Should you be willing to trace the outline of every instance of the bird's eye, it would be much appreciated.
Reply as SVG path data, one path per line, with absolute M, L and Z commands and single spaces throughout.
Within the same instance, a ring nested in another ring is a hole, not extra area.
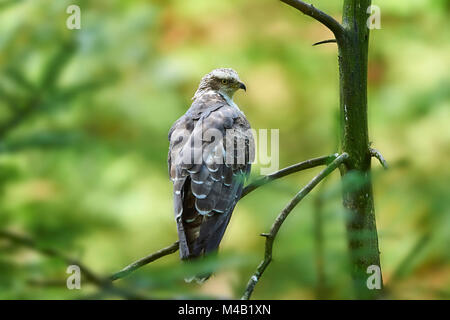
M 221 80 L 222 84 L 226 85 L 227 83 L 228 85 L 228 80 L 224 79 Z

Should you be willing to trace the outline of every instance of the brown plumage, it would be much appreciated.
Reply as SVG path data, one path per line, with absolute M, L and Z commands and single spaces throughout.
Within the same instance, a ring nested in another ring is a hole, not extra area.
M 226 229 L 235 206 L 241 195 L 245 181 L 249 174 L 254 155 L 254 144 L 250 126 L 244 115 L 232 100 L 233 93 L 241 88 L 245 89 L 236 72 L 231 69 L 216 69 L 203 78 L 188 111 L 174 123 L 169 133 L 169 156 L 168 161 L 170 178 L 173 182 L 174 192 L 174 210 L 180 244 L 180 257 L 184 260 L 202 256 L 217 249 Z

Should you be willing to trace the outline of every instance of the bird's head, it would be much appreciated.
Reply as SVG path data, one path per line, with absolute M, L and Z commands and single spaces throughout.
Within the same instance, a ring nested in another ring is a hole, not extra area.
M 246 91 L 246 87 L 244 83 L 240 79 L 236 71 L 232 69 L 228 68 L 220 68 L 212 71 L 203 77 L 201 81 L 197 92 L 212 90 L 217 91 L 231 99 L 237 90 L 242 89 Z

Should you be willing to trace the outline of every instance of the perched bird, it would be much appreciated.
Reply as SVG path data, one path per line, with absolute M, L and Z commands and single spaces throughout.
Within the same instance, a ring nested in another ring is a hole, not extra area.
M 233 69 L 223 68 L 214 70 L 203 77 L 193 99 L 193 103 L 184 115 L 175 122 L 169 132 L 169 153 L 168 158 L 169 174 L 173 184 L 174 211 L 178 232 L 181 259 L 186 260 L 203 256 L 217 249 L 221 241 L 235 206 L 241 195 L 245 181 L 249 175 L 254 155 L 254 142 L 249 123 L 244 114 L 233 101 L 233 94 L 240 89 L 246 90 L 246 86 L 241 82 L 237 73 Z

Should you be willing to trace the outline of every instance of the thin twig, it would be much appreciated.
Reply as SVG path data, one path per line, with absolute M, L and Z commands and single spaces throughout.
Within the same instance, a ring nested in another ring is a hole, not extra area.
M 323 44 L 331 43 L 335 43 L 338 41 L 335 39 L 328 39 L 330 40 L 325 40 L 318 42 L 315 43 L 311 46 L 315 46 Z
M 140 259 L 132 263 L 121 270 L 115 273 L 108 278 L 112 281 L 125 277 L 137 269 L 156 260 L 165 256 L 176 252 L 179 248 L 179 242 L 177 241 L 171 245 L 147 256 Z
M 342 25 L 332 17 L 320 10 L 315 8 L 312 4 L 308 4 L 302 1 L 298 0 L 280 0 L 283 2 L 299 10 L 303 13 L 311 17 L 320 22 L 331 30 L 338 39 L 343 35 L 345 31 Z
M 173 253 L 177 252 L 179 248 L 179 242 L 177 241 L 169 246 L 158 251 L 150 254 L 132 263 L 121 270 L 113 274 L 107 278 L 102 278 L 96 275 L 82 264 L 74 259 L 52 249 L 41 248 L 32 240 L 4 231 L 0 231 L 0 237 L 7 238 L 21 244 L 34 249 L 50 256 L 56 256 L 64 260 L 69 264 L 75 264 L 79 266 L 81 271 L 86 275 L 87 280 L 101 286 L 103 286 L 113 281 L 123 278 L 127 276 L 136 270 L 156 260 Z M 241 198 L 242 198 L 258 188 L 270 182 L 275 180 L 297 172 L 322 165 L 325 165 L 337 158 L 337 154 L 320 157 L 311 159 L 295 164 L 263 177 L 257 179 L 244 188 Z
M 373 148 L 369 148 L 370 153 L 371 157 L 374 157 L 378 159 L 380 163 L 383 167 L 383 168 L 387 170 L 388 169 L 388 165 L 387 162 L 382 155 L 378 150 Z
M 284 177 L 293 173 L 312 168 L 323 165 L 326 165 L 337 158 L 338 154 L 334 154 L 329 156 L 324 156 L 307 160 L 293 165 L 280 170 L 276 172 L 259 178 L 254 181 L 245 187 L 241 196 L 241 199 L 248 194 L 258 188 L 274 180 Z
M 344 153 L 339 156 L 315 177 L 303 188 L 296 195 L 279 214 L 273 224 L 269 233 L 265 235 L 266 240 L 264 258 L 257 268 L 255 272 L 251 277 L 247 285 L 244 293 L 241 299 L 246 300 L 250 299 L 252 293 L 256 285 L 272 259 L 273 243 L 281 226 L 289 214 L 302 199 L 322 180 L 342 164 L 348 157 L 348 153 Z
M 70 257 L 63 253 L 51 248 L 42 247 L 32 239 L 4 230 L 0 230 L 0 238 L 8 239 L 10 241 L 14 243 L 22 246 L 27 247 L 44 255 L 51 257 L 56 257 L 62 260 L 69 265 L 77 265 L 85 276 L 88 281 L 101 286 L 105 284 L 107 280 L 97 275 L 79 261 Z
M 26 119 L 33 115 L 39 108 L 41 102 L 38 98 L 34 98 L 27 101 L 26 106 L 22 109 L 17 111 L 7 122 L 0 125 L 0 137 L 4 137 L 11 131 L 19 125 Z
M 149 297 L 136 293 L 128 289 L 114 287 L 109 279 L 97 275 L 83 264 L 79 261 L 65 254 L 54 249 L 43 247 L 33 240 L 24 236 L 4 230 L 0 230 L 0 238 L 6 239 L 11 242 L 18 245 L 29 248 L 46 256 L 58 258 L 69 265 L 77 265 L 80 269 L 81 273 L 85 276 L 87 281 L 97 286 L 100 290 L 118 295 L 128 299 L 149 299 Z M 61 284 L 66 282 L 61 280 Z
M 261 177 L 257 179 L 244 188 L 241 199 L 256 189 L 272 181 L 300 171 L 326 164 L 337 158 L 337 154 L 328 156 L 324 156 L 304 161 L 285 168 L 266 176 Z M 177 252 L 179 248 L 178 240 L 171 245 L 136 261 L 110 276 L 109 279 L 112 281 L 123 278 L 127 276 L 136 270 L 158 259 L 170 254 Z

